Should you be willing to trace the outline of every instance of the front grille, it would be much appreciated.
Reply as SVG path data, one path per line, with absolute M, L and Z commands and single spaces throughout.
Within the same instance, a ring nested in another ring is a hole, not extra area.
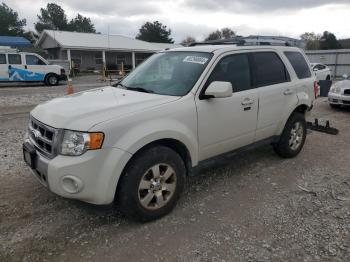
M 44 124 L 37 120 L 32 117 L 31 116 L 30 120 L 28 133 L 31 141 L 34 145 L 41 153 L 50 158 L 53 158 L 56 154 L 55 149 L 55 145 L 57 141 L 58 135 L 58 130 L 54 128 Z
M 344 95 L 350 95 L 350 89 L 345 89 L 344 91 Z

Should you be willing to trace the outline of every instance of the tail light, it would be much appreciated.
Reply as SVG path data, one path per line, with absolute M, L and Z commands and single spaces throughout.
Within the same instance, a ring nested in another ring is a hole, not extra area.
M 61 71 L 61 75 L 65 75 L 65 69 L 62 68 Z
M 318 96 L 319 90 L 319 86 L 316 80 L 314 83 L 314 92 L 315 100 Z

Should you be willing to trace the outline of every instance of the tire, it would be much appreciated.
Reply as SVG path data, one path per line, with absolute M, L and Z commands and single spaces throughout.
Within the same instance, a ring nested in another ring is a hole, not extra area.
M 331 78 L 329 74 L 326 78 L 326 80 L 331 80 Z
M 280 138 L 279 142 L 273 145 L 276 153 L 280 156 L 284 158 L 292 158 L 298 155 L 302 149 L 304 145 L 306 138 L 306 122 L 304 114 L 300 113 L 293 113 L 287 122 Z
M 186 169 L 183 160 L 176 152 L 169 148 L 164 146 L 155 146 L 142 151 L 134 157 L 127 166 L 125 171 L 118 186 L 117 201 L 122 212 L 130 219 L 141 222 L 151 221 L 159 218 L 169 213 L 175 206 L 179 198 L 184 186 L 186 173 Z M 157 176 L 160 181 L 157 181 Z
M 46 85 L 51 86 L 55 86 L 59 84 L 59 80 L 57 76 L 54 74 L 49 74 L 45 77 L 45 81 L 44 81 Z

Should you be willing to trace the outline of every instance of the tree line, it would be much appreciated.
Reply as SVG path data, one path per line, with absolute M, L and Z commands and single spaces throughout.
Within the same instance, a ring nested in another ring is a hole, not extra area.
M 78 13 L 73 19 L 69 20 L 63 8 L 55 3 L 48 3 L 45 8 L 41 8 L 37 17 L 37 21 L 34 25 L 36 31 L 27 31 L 24 29 L 27 24 L 26 19 L 21 19 L 16 11 L 11 8 L 4 3 L 0 4 L 0 35 L 15 36 L 23 36 L 33 42 L 37 39 L 39 34 L 45 29 L 66 31 L 92 33 L 96 33 L 95 26 L 89 17 L 86 17 Z M 158 21 L 153 22 L 147 22 L 141 26 L 137 35 L 136 39 L 152 42 L 167 43 L 175 43 L 171 36 L 172 30 Z M 301 40 L 305 41 L 306 45 L 306 49 L 310 50 L 325 49 L 338 49 L 343 48 L 333 33 L 326 31 L 322 34 L 317 34 L 313 32 L 306 32 L 300 36 Z M 206 41 L 212 40 L 229 39 L 237 36 L 236 32 L 230 28 L 226 27 L 214 31 L 208 34 L 204 39 Z M 197 41 L 193 36 L 186 36 L 180 44 L 187 45 Z

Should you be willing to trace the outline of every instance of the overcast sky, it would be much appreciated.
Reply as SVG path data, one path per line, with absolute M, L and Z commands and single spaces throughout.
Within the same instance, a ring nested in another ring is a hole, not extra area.
M 26 18 L 28 27 L 33 29 L 41 6 L 45 7 L 48 2 L 55 2 L 64 8 L 69 19 L 75 16 L 78 12 L 91 18 L 98 32 L 107 33 L 109 28 L 110 34 L 118 34 L 135 37 L 139 28 L 144 22 L 158 20 L 172 29 L 172 36 L 177 43 L 188 35 L 193 36 L 198 40 L 202 40 L 209 32 L 221 27 L 230 27 L 241 35 L 259 34 L 264 35 L 280 35 L 294 37 L 299 37 L 303 32 L 310 31 L 320 33 L 326 30 L 333 32 L 339 38 L 350 37 L 350 25 L 349 21 L 350 7 L 350 0 L 243 0 L 133 0 L 68 0 L 56 1 L 34 0 L 1 0 L 19 13 L 21 18 Z

